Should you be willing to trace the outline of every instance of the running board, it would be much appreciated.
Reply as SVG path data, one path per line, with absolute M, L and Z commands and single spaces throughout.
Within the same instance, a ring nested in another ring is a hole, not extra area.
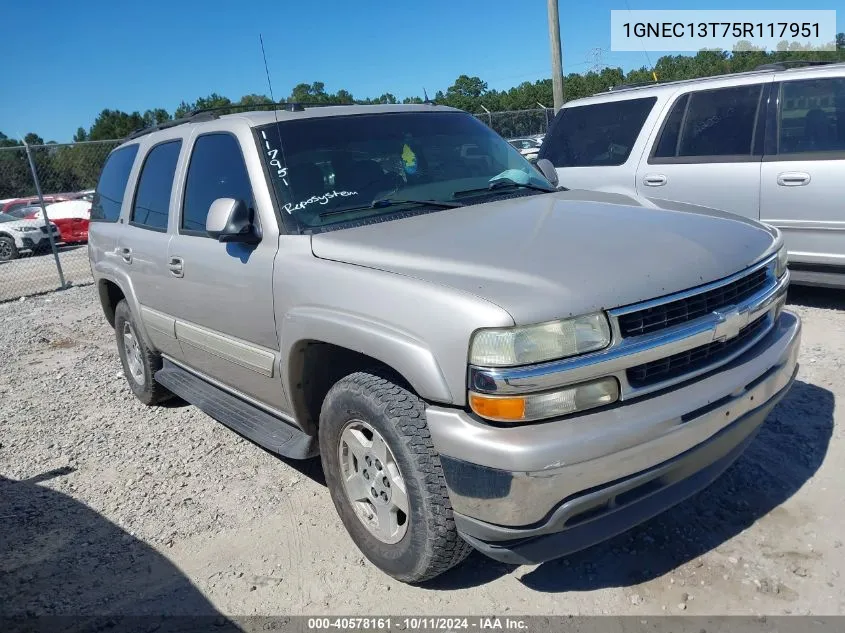
M 306 434 L 285 421 L 211 384 L 169 361 L 164 359 L 162 368 L 155 373 L 155 380 L 179 397 L 196 406 L 205 413 L 238 433 L 271 451 L 292 459 L 304 459 L 312 457 L 318 453 L 316 439 Z

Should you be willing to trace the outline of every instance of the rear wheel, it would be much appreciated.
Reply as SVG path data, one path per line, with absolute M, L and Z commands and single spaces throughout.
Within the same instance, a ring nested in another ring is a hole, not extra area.
M 320 415 L 319 436 L 324 473 L 333 501 L 344 525 L 355 543 L 370 561 L 391 576 L 405 582 L 419 582 L 435 577 L 461 562 L 472 549 L 457 533 L 438 453 L 434 449 L 425 419 L 424 402 L 409 391 L 385 378 L 359 371 L 338 381 L 327 394 Z
M 6 236 L 0 235 L 0 261 L 10 261 L 16 259 L 19 255 L 16 245 L 13 238 Z
M 162 367 L 162 360 L 160 355 L 150 350 L 138 334 L 138 329 L 126 300 L 121 300 L 115 310 L 115 331 L 117 345 L 124 373 L 128 383 L 135 396 L 146 405 L 153 405 L 171 396 L 170 392 L 153 379 L 155 372 Z

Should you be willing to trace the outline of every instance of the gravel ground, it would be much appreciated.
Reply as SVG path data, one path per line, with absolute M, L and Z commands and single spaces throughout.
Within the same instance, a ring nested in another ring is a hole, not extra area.
M 845 614 L 845 589 L 841 576 L 845 559 L 845 521 L 843 412 L 834 404 L 845 396 L 845 293 L 832 291 L 793 290 L 790 303 L 805 325 L 798 383 L 772 414 L 748 452 L 711 487 L 659 517 L 615 539 L 559 561 L 533 567 L 512 567 L 475 554 L 461 567 L 420 588 L 402 585 L 373 568 L 356 549 L 336 517 L 317 462 L 293 463 L 272 456 L 184 403 L 147 409 L 132 397 L 121 372 L 112 332 L 101 315 L 93 286 L 0 305 L 0 614 L 224 613 L 229 614 L 509 614 Z

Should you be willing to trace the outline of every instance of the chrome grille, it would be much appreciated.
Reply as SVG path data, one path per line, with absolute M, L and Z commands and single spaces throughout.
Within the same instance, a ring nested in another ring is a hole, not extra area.
M 743 346 L 766 328 L 769 314 L 765 314 L 743 328 L 736 337 L 726 340 L 718 341 L 654 361 L 627 369 L 627 378 L 632 387 L 638 388 L 673 379 L 688 373 L 701 369 L 724 359 Z
M 618 323 L 622 337 L 626 338 L 654 332 L 698 318 L 716 310 L 741 302 L 764 288 L 768 280 L 768 267 L 761 267 L 745 276 L 719 287 L 694 295 L 655 306 L 618 316 Z

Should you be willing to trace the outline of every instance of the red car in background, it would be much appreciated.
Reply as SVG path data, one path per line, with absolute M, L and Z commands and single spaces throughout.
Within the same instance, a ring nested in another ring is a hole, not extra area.
M 67 244 L 87 242 L 90 219 L 91 202 L 83 199 L 71 200 L 49 203 L 45 196 L 46 209 L 49 220 L 58 227 L 61 236 L 60 241 Z M 43 213 L 41 207 L 37 204 L 15 208 L 10 215 L 24 219 L 30 219 L 43 220 Z
M 39 204 L 39 198 L 36 196 L 19 198 L 6 201 L 0 208 L 0 212 L 17 217 L 24 217 L 19 214 L 19 210 L 30 206 Z M 44 195 L 44 201 L 46 204 L 73 199 L 68 195 L 58 194 Z

